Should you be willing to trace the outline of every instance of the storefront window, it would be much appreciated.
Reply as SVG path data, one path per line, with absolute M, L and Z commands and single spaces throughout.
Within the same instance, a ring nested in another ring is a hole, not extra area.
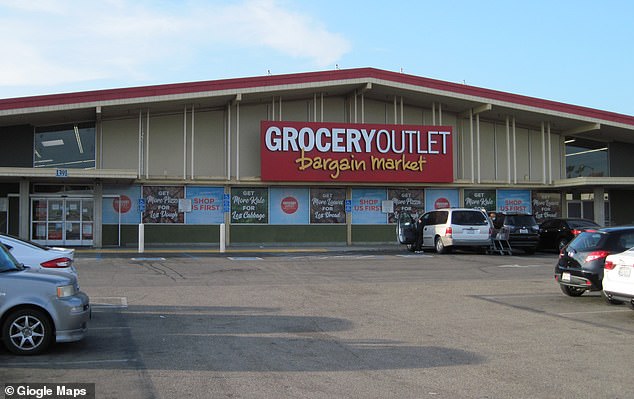
M 583 177 L 598 177 L 609 176 L 608 165 L 608 147 L 606 143 L 596 142 L 571 138 L 566 140 L 566 178 Z
M 45 167 L 56 168 L 70 168 L 91 169 L 95 168 L 95 129 L 94 124 L 76 124 L 72 125 L 38 128 L 35 130 L 33 164 L 35 168 Z

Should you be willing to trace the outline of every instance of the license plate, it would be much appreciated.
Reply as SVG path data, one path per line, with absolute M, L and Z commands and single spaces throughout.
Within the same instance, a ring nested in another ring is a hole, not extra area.
M 518 231 L 522 234 L 528 234 L 528 229 L 521 229 Z
M 475 234 L 475 230 L 464 230 L 462 231 L 466 234 Z
M 563 273 L 562 274 L 562 278 L 561 276 L 562 281 L 571 281 L 571 277 L 570 273 L 566 272 L 565 272 Z
M 620 267 L 618 273 L 619 276 L 622 277 L 629 278 L 631 274 L 631 268 L 629 267 Z

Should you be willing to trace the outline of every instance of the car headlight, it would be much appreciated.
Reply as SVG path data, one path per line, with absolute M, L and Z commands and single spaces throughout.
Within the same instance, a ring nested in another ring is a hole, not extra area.
M 76 293 L 75 286 L 73 285 L 66 285 L 64 286 L 58 286 L 57 289 L 57 295 L 60 299 L 61 298 L 72 296 Z

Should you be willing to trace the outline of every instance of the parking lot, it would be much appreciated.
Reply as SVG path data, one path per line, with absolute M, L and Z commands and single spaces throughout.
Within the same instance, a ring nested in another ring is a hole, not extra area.
M 40 357 L 17 357 L 0 348 L 0 375 L 3 382 L 96 383 L 97 398 L 580 398 L 634 398 L 630 369 L 634 352 L 634 311 L 625 306 L 610 306 L 595 292 L 575 299 L 562 294 L 552 276 L 557 254 L 540 252 L 533 256 L 502 256 L 461 253 L 438 255 L 432 252 L 413 254 L 396 247 L 392 249 L 344 251 L 328 250 L 215 253 L 173 251 L 165 254 L 121 254 L 80 253 L 76 260 L 82 289 L 91 297 L 93 312 L 88 335 L 82 342 L 57 345 Z

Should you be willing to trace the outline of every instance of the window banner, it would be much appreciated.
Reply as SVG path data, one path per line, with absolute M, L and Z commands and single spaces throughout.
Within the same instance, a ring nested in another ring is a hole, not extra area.
M 498 212 L 517 213 L 532 213 L 531 202 L 531 194 L 530 190 L 518 190 L 508 189 L 510 190 L 501 189 L 497 191 L 497 208 Z
M 346 192 L 345 188 L 310 188 L 310 224 L 316 224 L 327 223 L 342 224 L 346 223 L 345 203 L 346 197 Z
M 405 212 L 415 215 L 419 215 L 424 213 L 424 204 L 425 206 L 424 198 L 425 198 L 423 189 L 388 189 L 388 200 L 393 201 L 394 207 L 394 212 L 388 214 L 388 223 L 396 223 L 398 213 Z
M 284 188 L 272 187 L 269 192 L 270 198 L 270 224 L 309 224 L 309 192 L 307 188 Z
M 382 201 L 386 199 L 386 190 L 378 188 L 361 188 L 352 190 L 352 224 L 386 224 L 387 220 L 386 214 L 382 212 Z
M 561 194 L 552 192 L 532 192 L 532 207 L 533 213 L 537 221 L 541 223 L 544 219 L 561 217 Z
M 220 224 L 224 223 L 223 201 L 224 193 L 224 187 L 186 186 L 186 198 L 191 201 L 191 212 L 187 212 L 185 219 L 187 224 Z
M 235 187 L 231 189 L 231 223 L 240 224 L 267 224 L 269 219 L 268 208 L 268 188 L 247 188 Z
M 496 190 L 486 190 L 464 189 L 464 207 L 469 208 L 477 208 L 486 210 L 488 212 L 496 212 Z
M 436 126 L 300 122 L 278 121 L 261 121 L 261 177 L 263 181 L 361 182 L 443 182 L 453 182 L 452 126 Z
M 179 212 L 179 200 L 184 198 L 184 186 L 143 186 L 143 197 L 145 200 L 146 208 L 143 214 L 143 223 L 153 224 L 168 223 L 184 223 L 184 212 Z
M 122 185 L 103 185 L 103 191 L 102 214 L 102 224 L 118 224 L 120 219 L 122 224 L 139 224 L 141 221 L 141 213 L 138 206 L 139 200 L 141 197 L 141 185 L 132 186 Z
M 458 189 L 425 189 L 425 211 L 429 211 L 437 209 L 449 208 L 454 207 L 459 207 L 459 194 Z

